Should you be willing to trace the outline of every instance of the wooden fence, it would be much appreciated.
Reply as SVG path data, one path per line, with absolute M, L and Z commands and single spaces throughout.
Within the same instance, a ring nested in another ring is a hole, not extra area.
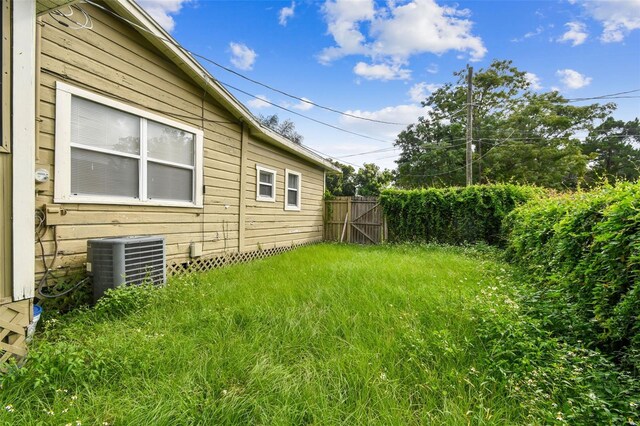
M 326 241 L 333 241 L 363 244 L 378 244 L 386 240 L 386 224 L 384 220 L 383 210 L 377 197 L 336 197 L 335 199 L 325 201 L 325 233 L 324 237 Z

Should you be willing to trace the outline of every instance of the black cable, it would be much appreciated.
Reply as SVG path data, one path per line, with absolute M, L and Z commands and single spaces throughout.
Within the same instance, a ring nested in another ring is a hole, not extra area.
M 246 95 L 254 98 L 295 115 L 297 115 L 306 119 L 326 126 L 343 132 L 364 138 L 381 142 L 388 143 L 393 143 L 393 142 L 376 138 L 366 135 L 355 132 L 335 126 L 330 124 L 299 113 L 282 106 L 276 104 L 272 102 L 254 95 L 236 87 L 218 80 L 217 81 L 221 84 L 233 90 L 235 90 Z
M 43 291 L 46 282 L 49 277 L 58 278 L 53 275 L 52 270 L 56 260 L 57 260 L 58 246 L 57 236 L 54 231 L 54 255 L 49 266 L 46 261 L 44 244 L 42 240 L 42 231 L 46 231 L 45 221 L 46 221 L 45 213 L 40 209 L 36 209 L 35 217 L 38 222 L 36 226 L 36 237 L 41 249 L 41 258 L 45 271 L 36 288 L 37 294 L 42 297 L 48 299 L 55 299 L 66 295 L 77 289 L 90 280 L 90 277 L 88 276 L 81 280 L 72 287 L 59 293 L 52 294 L 48 294 Z

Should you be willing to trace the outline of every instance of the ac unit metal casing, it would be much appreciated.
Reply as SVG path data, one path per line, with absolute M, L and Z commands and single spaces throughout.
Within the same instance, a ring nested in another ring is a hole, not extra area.
M 93 239 L 87 241 L 87 273 L 93 277 L 93 299 L 94 303 L 103 295 L 105 291 L 125 284 L 130 285 L 136 285 L 146 282 L 151 282 L 155 284 L 164 284 L 166 280 L 166 269 L 165 238 L 161 236 L 128 236 L 124 237 Z

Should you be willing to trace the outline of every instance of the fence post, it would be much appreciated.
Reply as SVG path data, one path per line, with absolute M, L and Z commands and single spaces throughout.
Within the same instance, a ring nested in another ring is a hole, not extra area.
M 347 200 L 347 231 L 347 236 L 346 240 L 348 244 L 352 242 L 351 238 L 352 230 L 352 203 L 353 199 L 354 198 L 350 197 Z

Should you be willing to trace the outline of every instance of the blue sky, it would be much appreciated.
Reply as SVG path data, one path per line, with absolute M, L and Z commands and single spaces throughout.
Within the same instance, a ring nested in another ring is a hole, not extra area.
M 568 98 L 589 97 L 631 90 L 640 89 L 640 0 L 610 1 L 469 1 L 451 2 L 421 0 L 234 1 L 179 0 L 137 0 L 185 47 L 253 79 L 324 106 L 371 119 L 407 124 L 428 113 L 419 104 L 437 85 L 454 80 L 452 73 L 470 64 L 476 69 L 488 66 L 493 59 L 511 59 L 519 69 L 529 72 L 533 87 L 541 91 L 558 90 Z M 293 119 L 307 146 L 355 165 L 371 161 L 383 167 L 394 168 L 397 151 L 392 151 L 394 137 L 406 126 L 373 123 L 328 112 L 251 83 L 219 68 L 201 61 L 217 79 L 290 110 L 350 131 L 370 136 L 375 140 L 360 137 L 321 125 L 230 89 L 233 94 L 257 115 L 279 114 L 280 119 Z M 616 118 L 627 120 L 640 116 L 640 99 L 618 99 Z M 372 150 L 381 151 L 366 155 L 353 155 Z

